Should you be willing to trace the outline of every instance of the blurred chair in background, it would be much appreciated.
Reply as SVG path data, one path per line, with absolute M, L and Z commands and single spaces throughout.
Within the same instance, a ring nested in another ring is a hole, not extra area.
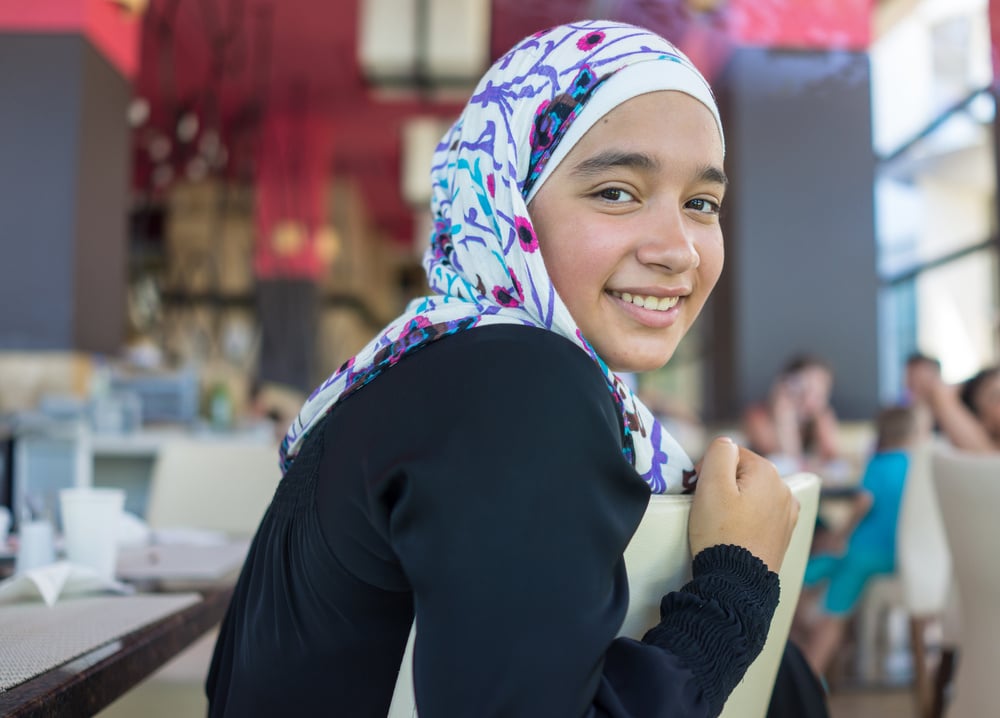
M 979 718 L 997 714 L 996 687 L 993 683 L 1000 656 L 1000 535 L 997 524 L 1000 513 L 1000 456 L 976 455 L 940 448 L 932 454 L 933 479 L 949 544 L 959 592 L 962 631 L 959 642 L 959 656 L 953 702 L 946 714 L 951 718 Z
M 92 486 L 92 458 L 89 428 L 81 421 L 55 421 L 43 416 L 35 416 L 18 422 L 14 431 L 11 507 L 15 526 L 25 519 L 46 520 L 58 531 L 60 524 L 58 493 L 63 488 Z
M 151 483 L 147 519 L 152 530 L 182 527 L 219 531 L 233 537 L 250 537 L 255 532 L 281 478 L 277 447 L 270 444 L 235 439 L 201 440 L 168 441 L 160 450 L 155 463 Z
M 888 635 L 889 617 L 896 611 L 908 616 L 914 695 L 919 718 L 935 717 L 935 677 L 937 670 L 934 646 L 929 645 L 928 636 L 933 631 L 940 632 L 944 650 L 954 639 L 954 629 L 940 630 L 957 622 L 956 609 L 949 587 L 952 583 L 952 560 L 932 480 L 931 454 L 933 450 L 931 442 L 923 441 L 910 452 L 910 463 L 900 508 L 896 537 L 896 574 L 877 579 L 866 594 L 856 622 L 858 675 L 867 683 L 878 683 L 886 674 L 886 661 L 890 660 Z
M 934 444 L 926 440 L 911 452 L 911 463 L 901 505 L 897 537 L 897 570 L 902 602 L 909 617 L 914 674 L 914 687 L 919 718 L 930 718 L 934 712 L 934 665 L 928 650 L 927 632 L 943 621 L 947 610 L 954 610 L 954 604 L 949 599 L 952 581 L 952 557 L 932 480 L 931 456 Z M 942 637 L 947 641 L 952 639 L 947 634 Z

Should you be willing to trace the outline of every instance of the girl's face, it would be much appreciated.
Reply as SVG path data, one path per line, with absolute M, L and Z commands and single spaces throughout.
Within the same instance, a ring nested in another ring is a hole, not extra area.
M 606 363 L 615 371 L 646 371 L 665 365 L 698 315 L 721 273 L 724 251 L 718 212 L 726 190 L 721 139 L 712 113 L 698 101 L 681 92 L 661 91 L 638 96 L 614 108 L 584 135 L 538 191 L 529 208 L 543 258 L 551 280 L 582 333 Z

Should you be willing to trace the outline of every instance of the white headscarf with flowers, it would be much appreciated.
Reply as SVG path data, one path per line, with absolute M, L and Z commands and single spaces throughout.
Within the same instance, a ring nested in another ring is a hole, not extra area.
M 595 122 L 619 104 L 638 95 L 659 90 L 675 90 L 689 94 L 710 108 L 723 134 L 711 88 L 686 57 L 669 42 L 645 29 L 609 21 L 580 21 L 540 32 L 520 42 L 485 74 L 462 113 L 436 150 L 431 170 L 434 231 L 423 262 L 434 294 L 411 302 L 404 313 L 313 392 L 289 430 L 281 449 L 282 468 L 288 470 L 307 433 L 337 404 L 420 347 L 456 332 L 493 324 L 517 324 L 547 329 L 568 338 L 591 356 L 602 371 L 621 414 L 625 455 L 655 493 L 677 493 L 690 490 L 695 479 L 691 460 L 648 409 L 594 351 L 557 294 L 544 265 L 526 205 L 573 146 Z

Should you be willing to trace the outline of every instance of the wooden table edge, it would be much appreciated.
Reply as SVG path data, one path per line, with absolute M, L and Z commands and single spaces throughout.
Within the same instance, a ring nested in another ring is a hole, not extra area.
M 220 622 L 229 604 L 233 587 L 202 591 L 202 599 L 178 612 L 93 649 L 59 667 L 28 680 L 0 694 L 0 714 L 6 718 L 56 718 L 69 715 L 93 715 L 111 703 L 157 670 Z M 120 643 L 116 650 L 108 650 Z

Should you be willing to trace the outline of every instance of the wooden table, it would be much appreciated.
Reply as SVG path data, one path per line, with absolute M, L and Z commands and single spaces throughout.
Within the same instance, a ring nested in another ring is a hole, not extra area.
M 10 718 L 29 717 L 57 717 L 93 715 L 150 675 L 220 622 L 228 605 L 233 589 L 229 587 L 204 590 L 202 599 L 168 616 L 93 649 L 83 655 L 22 683 L 0 694 L 0 715 Z

